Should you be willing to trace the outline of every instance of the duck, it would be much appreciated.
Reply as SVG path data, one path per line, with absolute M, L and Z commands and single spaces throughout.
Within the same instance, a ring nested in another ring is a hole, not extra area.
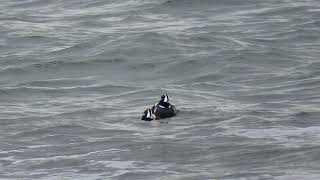
M 150 108 L 147 108 L 144 112 L 141 118 L 141 120 L 149 121 L 162 119 L 166 118 L 170 118 L 176 116 L 177 112 L 177 110 L 174 105 L 172 105 L 169 101 L 169 96 L 166 94 L 165 94 L 161 96 L 160 100 L 156 103 Z

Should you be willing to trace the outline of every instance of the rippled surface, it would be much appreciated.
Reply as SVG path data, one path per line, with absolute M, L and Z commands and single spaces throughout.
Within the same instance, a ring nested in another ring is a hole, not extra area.
M 95 0 L 91 1 L 79 0 L 7 0 L 0 5 L 0 179 L 200 179 L 261 179 L 266 180 L 281 179 L 320 179 L 320 172 L 320 119 L 320 92 L 320 3 L 316 0 L 274 0 L 264 1 L 242 0 L 172 0 L 168 1 L 152 0 Z M 158 122 L 141 122 L 139 118 L 144 109 L 154 103 L 163 92 L 168 92 L 172 102 L 182 112 L 176 117 Z

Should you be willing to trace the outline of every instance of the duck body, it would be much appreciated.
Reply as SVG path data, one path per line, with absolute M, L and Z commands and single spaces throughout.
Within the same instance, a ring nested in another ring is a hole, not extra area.
M 171 105 L 171 103 L 168 107 L 164 107 L 158 104 L 159 105 L 155 106 L 154 112 L 153 112 L 156 118 L 161 119 L 166 118 L 170 118 L 176 116 L 176 110 L 175 106 Z

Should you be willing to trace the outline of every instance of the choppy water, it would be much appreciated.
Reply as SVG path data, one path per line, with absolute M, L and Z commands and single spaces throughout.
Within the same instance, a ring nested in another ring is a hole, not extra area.
M 320 179 L 320 2 L 316 0 L 169 0 L 57 0 L 3 0 L 0 4 L 0 179 L 193 179 L 261 179 L 265 180 Z M 161 122 L 143 122 L 138 119 L 145 108 L 152 105 L 162 94 L 161 89 L 169 94 L 171 101 L 181 112 L 178 116 Z

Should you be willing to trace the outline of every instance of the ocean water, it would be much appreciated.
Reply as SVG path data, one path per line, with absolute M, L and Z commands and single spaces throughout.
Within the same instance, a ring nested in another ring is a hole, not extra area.
M 144 179 L 165 180 L 202 180 L 206 179 L 229 180 L 316 180 L 320 178 L 320 2 L 315 0 L 165 0 L 4 0 L 0 4 L 0 179 L 21 179 L 25 180 L 44 179 L 87 179 L 92 180 L 105 179 L 128 180 Z M 140 120 L 142 112 L 156 102 L 163 93 L 169 93 L 170 101 L 181 111 L 176 117 L 155 122 L 145 122 Z

